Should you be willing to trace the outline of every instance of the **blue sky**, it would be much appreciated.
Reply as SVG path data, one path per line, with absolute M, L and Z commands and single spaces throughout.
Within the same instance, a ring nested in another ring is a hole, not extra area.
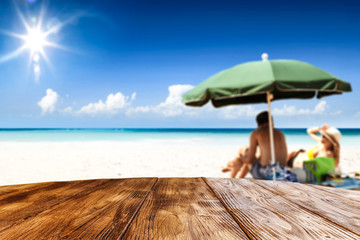
M 30 0 L 3 0 L 0 9 L 0 97 L 0 127 L 181 127 L 255 127 L 254 116 L 268 107 L 264 104 L 246 105 L 213 109 L 210 104 L 202 108 L 189 108 L 180 104 L 180 97 L 186 91 L 219 71 L 247 61 L 260 60 L 262 52 L 268 53 L 270 59 L 295 59 L 308 62 L 352 84 L 353 92 L 321 99 L 276 101 L 272 103 L 276 127 L 307 127 L 327 123 L 339 127 L 360 127 L 359 83 L 360 69 L 360 3 L 356 1 L 162 1 L 102 1 L 54 0 L 50 1 Z M 45 40 L 53 46 L 43 45 L 42 54 L 27 47 L 17 54 L 11 54 L 28 42 L 11 35 L 17 34 L 25 37 L 29 35 L 20 15 L 31 29 L 41 23 L 41 32 L 51 31 Z

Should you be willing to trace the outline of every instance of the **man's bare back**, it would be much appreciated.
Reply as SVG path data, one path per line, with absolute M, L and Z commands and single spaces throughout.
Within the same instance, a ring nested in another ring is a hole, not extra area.
M 260 147 L 260 157 L 259 161 L 262 166 L 268 166 L 271 162 L 270 138 L 268 125 L 263 127 L 256 128 L 251 134 L 250 139 L 250 156 L 252 150 L 256 152 L 256 147 Z M 274 139 L 275 154 L 275 158 L 276 162 L 278 162 L 282 165 L 286 165 L 287 151 L 287 147 L 284 134 L 278 129 L 273 129 Z
M 251 133 L 250 138 L 250 142 L 249 146 L 243 146 L 240 148 L 238 156 L 233 160 L 228 162 L 227 166 L 221 170 L 225 172 L 231 171 L 230 177 L 237 177 L 235 176 L 244 177 L 250 171 L 254 178 L 263 179 L 268 179 L 259 169 L 267 166 L 271 164 L 271 148 L 269 128 L 269 117 L 268 112 L 264 111 L 257 115 L 256 120 L 258 127 Z M 280 165 L 285 166 L 287 157 L 287 147 L 285 137 L 281 131 L 277 129 L 273 129 L 274 144 L 275 156 L 275 162 L 279 163 Z

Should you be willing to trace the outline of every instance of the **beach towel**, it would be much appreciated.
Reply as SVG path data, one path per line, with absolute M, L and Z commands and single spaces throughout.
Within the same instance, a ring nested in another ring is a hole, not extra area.
M 353 178 L 346 178 L 344 179 L 336 179 L 328 181 L 321 182 L 320 184 L 322 185 L 329 186 L 346 189 L 360 189 L 360 181 Z

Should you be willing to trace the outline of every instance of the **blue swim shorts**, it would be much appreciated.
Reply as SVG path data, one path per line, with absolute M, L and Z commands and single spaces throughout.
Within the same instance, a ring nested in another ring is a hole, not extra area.
M 267 167 L 265 167 L 261 166 L 259 161 L 258 161 L 254 163 L 253 162 L 250 172 L 252 175 L 254 179 L 260 179 L 265 180 L 267 179 L 267 175 L 264 174 L 266 170 Z

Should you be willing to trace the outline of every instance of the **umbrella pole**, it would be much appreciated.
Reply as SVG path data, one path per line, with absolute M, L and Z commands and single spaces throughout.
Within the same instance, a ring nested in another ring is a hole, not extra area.
M 271 112 L 271 105 L 270 103 L 273 98 L 273 95 L 269 92 L 267 92 L 267 98 L 268 108 L 269 128 L 270 138 L 271 156 L 271 164 L 273 165 L 275 162 L 275 150 L 274 145 L 273 128 L 273 124 Z M 276 181 L 276 171 L 274 166 L 273 169 L 273 180 Z

